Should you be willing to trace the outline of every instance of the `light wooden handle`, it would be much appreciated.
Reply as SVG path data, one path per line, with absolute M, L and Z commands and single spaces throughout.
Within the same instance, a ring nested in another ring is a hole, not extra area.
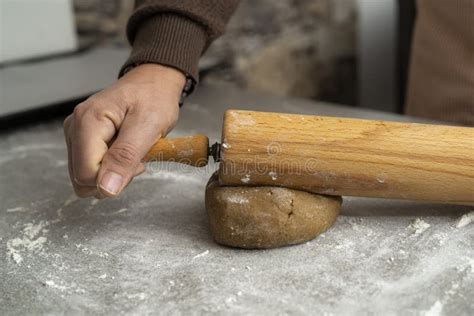
M 330 195 L 336 195 L 404 199 L 464 204 L 474 204 L 474 128 L 402 123 L 284 114 L 229 110 L 225 113 L 219 179 L 222 185 L 271 185 L 282 186 Z
M 209 141 L 207 137 L 203 135 L 196 135 L 192 136 L 189 136 L 172 139 L 164 138 L 155 143 L 143 160 L 147 162 L 156 161 L 169 161 L 181 163 L 197 167 L 202 167 L 207 165 L 208 161 L 208 155 Z

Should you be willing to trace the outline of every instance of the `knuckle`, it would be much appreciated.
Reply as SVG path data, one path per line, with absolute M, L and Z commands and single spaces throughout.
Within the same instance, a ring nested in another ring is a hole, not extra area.
M 137 147 L 133 145 L 128 143 L 122 143 L 118 144 L 114 144 L 114 146 L 110 148 L 107 154 L 112 161 L 119 164 L 123 167 L 127 167 L 131 165 L 135 165 L 138 160 L 139 160 L 138 156 L 138 152 Z
M 75 119 L 83 117 L 84 114 L 86 110 L 87 106 L 88 105 L 84 102 L 79 104 L 74 108 L 73 113 L 74 114 L 72 114 Z
M 87 113 L 90 109 L 92 105 L 93 104 L 89 101 L 87 100 L 79 104 L 74 108 L 73 113 L 72 115 L 75 120 L 82 120 Z
M 109 109 L 99 109 L 95 111 L 91 114 L 93 115 L 95 120 L 99 122 L 111 121 L 115 126 L 118 126 L 123 119 L 123 116 L 118 113 L 116 112 L 118 111 L 112 111 Z
M 80 119 L 87 115 L 96 111 L 99 103 L 98 104 L 94 97 L 90 97 L 90 98 L 80 103 L 74 108 L 72 116 L 75 119 Z

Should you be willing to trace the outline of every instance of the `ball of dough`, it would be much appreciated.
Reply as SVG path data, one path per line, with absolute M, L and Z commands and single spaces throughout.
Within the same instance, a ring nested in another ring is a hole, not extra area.
M 209 181 L 206 188 L 205 202 L 212 233 L 216 242 L 228 246 L 251 249 L 280 247 L 304 242 L 312 239 L 327 229 L 334 223 L 339 212 L 342 202 L 340 197 L 325 196 L 287 188 L 267 186 L 253 187 L 239 186 L 220 186 L 215 173 Z

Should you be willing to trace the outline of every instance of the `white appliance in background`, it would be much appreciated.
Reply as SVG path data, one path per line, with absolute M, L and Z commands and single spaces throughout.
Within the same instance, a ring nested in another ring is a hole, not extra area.
M 67 103 L 86 97 L 114 81 L 117 77 L 119 69 L 126 59 L 129 52 L 128 48 L 102 47 L 78 53 L 64 55 L 60 53 L 76 51 L 78 46 L 72 0 L 0 0 L 0 120 L 14 116 L 21 116 L 29 111 Z M 38 58 L 48 56 L 52 58 Z
M 0 0 L 0 63 L 5 63 L 12 62 L 66 52 L 74 51 L 78 47 L 72 0 Z
M 358 0 L 358 58 L 359 106 L 379 110 L 393 112 L 397 112 L 397 73 L 396 69 L 397 57 L 397 45 L 398 9 L 397 0 Z

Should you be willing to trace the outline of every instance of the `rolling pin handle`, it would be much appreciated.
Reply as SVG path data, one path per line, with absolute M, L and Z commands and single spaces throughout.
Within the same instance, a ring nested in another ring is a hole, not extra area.
M 144 158 L 144 162 L 148 162 L 165 161 L 181 163 L 196 167 L 203 167 L 208 164 L 209 150 L 209 141 L 206 135 L 197 135 L 189 136 L 172 139 L 164 138 L 161 139 L 156 142 Z

